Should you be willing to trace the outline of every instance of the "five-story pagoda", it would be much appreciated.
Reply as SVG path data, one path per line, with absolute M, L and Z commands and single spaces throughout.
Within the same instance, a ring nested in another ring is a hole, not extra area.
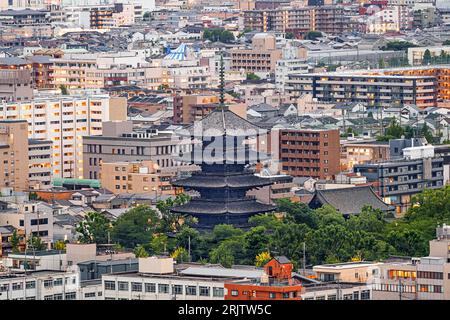
M 201 120 L 188 127 L 185 132 L 178 134 L 192 140 L 192 150 L 185 154 L 180 153 L 178 160 L 189 163 L 196 164 L 201 167 L 201 171 L 194 173 L 191 177 L 172 182 L 174 186 L 182 187 L 186 190 L 196 190 L 201 196 L 193 198 L 189 203 L 171 208 L 174 213 L 192 216 L 198 218 L 198 228 L 203 229 L 213 228 L 216 224 L 229 224 L 239 227 L 248 227 L 248 218 L 253 215 L 273 211 L 275 206 L 260 203 L 254 198 L 246 195 L 247 191 L 256 188 L 272 184 L 269 180 L 255 175 L 251 166 L 268 158 L 268 154 L 257 151 L 249 145 L 250 141 L 257 141 L 259 136 L 266 131 L 242 118 L 229 110 L 226 106 L 222 105 Z

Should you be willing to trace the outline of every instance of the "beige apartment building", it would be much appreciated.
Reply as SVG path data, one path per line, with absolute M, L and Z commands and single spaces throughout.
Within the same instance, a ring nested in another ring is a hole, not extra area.
M 32 99 L 33 97 L 32 79 L 31 70 L 27 69 L 20 70 L 22 69 L 4 70 L 0 70 L 0 100 L 9 101 L 18 101 Z
M 355 164 L 361 164 L 375 162 L 380 162 L 384 161 L 389 160 L 390 156 L 390 148 L 388 143 L 375 141 L 347 141 L 341 145 L 341 170 L 346 171 L 352 169 Z
M 373 298 L 377 300 L 449 300 L 450 298 L 450 240 L 450 226 L 444 225 L 436 229 L 436 239 L 430 241 L 429 245 L 430 253 L 428 257 L 396 259 L 393 261 L 388 261 L 380 266 L 379 277 L 374 279 L 373 284 Z
M 48 140 L 41 140 L 29 139 L 28 142 L 29 175 L 29 188 L 37 190 L 47 189 L 51 187 L 52 167 L 53 142 Z
M 316 275 L 318 280 L 323 281 L 334 281 L 354 283 L 366 283 L 371 281 L 378 273 L 378 268 L 383 263 L 364 261 L 360 261 L 356 262 L 340 263 L 332 264 L 318 265 L 313 267 L 313 271 L 314 271 Z
M 274 72 L 276 67 L 277 62 L 282 56 L 282 50 L 276 48 L 276 40 L 275 35 L 265 33 L 255 34 L 252 40 L 252 47 L 249 49 L 236 49 L 230 50 L 231 56 L 232 57 L 231 68 L 234 71 L 244 70 L 246 72 Z
M 52 176 L 66 178 L 83 178 L 83 151 L 82 136 L 102 135 L 102 123 L 105 121 L 126 119 L 126 98 L 111 98 L 107 95 L 103 95 L 67 96 L 57 96 L 37 98 L 31 101 L 0 104 L 0 120 L 28 120 L 28 138 L 32 139 L 52 141 Z
M 164 173 L 157 164 L 152 161 L 135 161 L 133 162 L 102 162 L 101 167 L 101 184 L 103 188 L 107 189 L 116 194 L 127 193 L 152 193 L 156 195 L 156 197 L 163 195 L 175 195 L 175 191 L 172 187 L 170 182 L 172 177 L 174 177 L 173 171 Z
M 26 120 L 0 120 L 0 187 L 7 187 L 11 188 L 15 191 L 27 191 L 29 186 L 28 175 L 29 170 L 28 163 L 28 140 L 27 136 L 28 128 L 28 124 Z

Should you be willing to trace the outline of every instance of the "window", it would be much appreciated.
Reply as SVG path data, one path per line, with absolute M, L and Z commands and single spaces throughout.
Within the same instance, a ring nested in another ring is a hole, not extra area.
M 220 288 L 214 287 L 213 290 L 213 297 L 223 297 L 224 295 L 224 288 Z
M 128 291 L 129 285 L 129 284 L 130 283 L 126 282 L 119 281 L 118 284 L 118 290 L 121 291 Z
M 48 288 L 53 287 L 53 280 L 44 280 L 44 288 Z
M 132 291 L 135 292 L 142 292 L 142 283 L 140 283 L 132 282 L 131 285 Z
M 210 289 L 211 288 L 207 287 L 200 286 L 199 289 L 199 295 L 202 296 L 210 296 Z
M 104 285 L 105 290 L 115 290 L 115 282 L 113 281 L 106 281 L 105 280 Z
M 0 285 L 0 292 L 5 292 L 9 291 L 9 284 L 2 284 L 4 285 Z
M 44 300 L 53 300 L 53 295 L 46 295 L 48 296 L 44 296 Z
M 55 279 L 53 285 L 56 286 L 61 286 L 63 283 L 62 278 L 57 278 L 59 279 Z
M 361 291 L 361 300 L 370 300 L 370 291 L 368 290 L 365 290 Z
M 169 285 L 167 284 L 158 284 L 158 293 L 163 293 L 168 294 L 169 292 Z
M 269 293 L 269 298 L 271 299 L 275 299 L 276 297 L 276 293 L 272 292 Z
M 181 285 L 173 285 L 172 288 L 172 294 L 182 295 L 183 293 L 183 286 Z
M 145 292 L 155 293 L 156 291 L 156 284 L 154 283 L 145 283 Z
M 337 300 L 337 296 L 335 295 L 328 295 L 327 300 Z
M 23 288 L 23 283 L 13 283 L 12 286 L 12 290 L 14 291 L 18 290 L 22 290 Z
M 84 296 L 86 298 L 92 298 L 96 296 L 96 293 L 94 292 L 90 292 L 92 293 L 85 293 Z
M 54 294 L 54 300 L 63 300 L 63 294 Z
M 65 294 L 65 300 L 76 300 L 76 292 L 69 292 Z
M 186 286 L 186 295 L 194 295 L 198 294 L 196 292 L 196 286 Z
M 343 299 L 344 300 L 352 300 L 353 296 L 353 294 L 344 294 Z
M 34 289 L 36 286 L 36 282 L 34 281 L 27 281 L 26 284 L 26 289 Z
M 289 297 L 289 293 L 287 292 L 286 292 L 282 293 L 283 300 L 284 299 L 288 299 Z M 318 300 L 319 300 L 319 296 L 318 298 L 315 299 Z M 322 300 L 324 300 L 323 298 Z

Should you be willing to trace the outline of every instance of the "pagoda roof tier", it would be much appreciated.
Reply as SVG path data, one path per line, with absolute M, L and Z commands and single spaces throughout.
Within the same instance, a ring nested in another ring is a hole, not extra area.
M 196 122 L 184 130 L 177 133 L 182 136 L 201 137 L 233 136 L 255 136 L 267 133 L 267 130 L 260 127 L 239 116 L 225 107 L 214 110 L 201 120 Z
M 275 210 L 276 207 L 271 205 L 261 203 L 253 199 L 242 199 L 230 201 L 222 201 L 204 200 L 200 199 L 194 199 L 183 205 L 174 207 L 170 210 L 175 213 L 196 215 L 207 214 L 211 215 L 232 214 L 249 214 L 249 215 L 268 212 Z
M 260 187 L 270 185 L 273 183 L 269 179 L 259 177 L 251 173 L 238 175 L 234 174 L 229 176 L 223 175 L 205 174 L 199 173 L 191 176 L 191 177 L 172 182 L 172 185 L 187 188 L 233 188 L 239 188 L 246 189 Z
M 221 164 L 225 163 L 230 164 L 247 164 L 256 163 L 262 161 L 269 160 L 270 158 L 268 154 L 264 152 L 260 152 L 250 149 L 247 147 L 239 147 L 241 148 L 236 148 L 231 152 L 224 152 L 220 154 L 212 155 L 207 151 L 203 151 L 201 150 L 187 153 L 173 157 L 178 161 L 187 163 L 200 164 L 204 163 L 209 164 Z

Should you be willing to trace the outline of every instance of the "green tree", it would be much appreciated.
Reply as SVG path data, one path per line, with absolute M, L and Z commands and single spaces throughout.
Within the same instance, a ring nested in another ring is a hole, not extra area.
M 147 251 L 144 246 L 140 245 L 139 245 L 135 247 L 133 251 L 137 259 L 138 258 L 144 258 L 149 256 L 148 252 Z
M 184 204 L 190 201 L 190 197 L 185 194 L 178 194 L 174 199 L 170 198 L 163 201 L 158 201 L 156 206 L 161 215 L 162 219 L 161 224 L 161 232 L 175 232 L 180 229 L 183 224 L 186 220 L 184 216 L 171 212 L 171 208 L 175 206 L 179 206 Z
M 212 243 L 219 243 L 227 239 L 236 238 L 234 237 L 242 236 L 244 232 L 240 229 L 236 228 L 231 225 L 224 224 L 220 224 L 215 226 L 213 230 L 211 236 L 212 240 L 211 238 Z
M 293 32 L 288 32 L 285 34 L 285 38 L 288 39 L 295 39 L 295 36 Z
M 62 84 L 59 86 L 62 96 L 63 95 L 68 95 L 70 94 L 66 86 Z
M 63 240 L 59 240 L 54 243 L 54 249 L 57 250 L 61 251 L 66 250 L 66 244 Z
M 140 205 L 129 210 L 122 215 L 115 221 L 111 234 L 113 240 L 126 248 L 133 248 L 140 244 L 144 244 L 149 243 L 153 235 L 160 229 L 161 222 L 156 211 L 147 206 Z
M 177 262 L 178 263 L 189 262 L 189 257 L 188 253 L 186 249 L 182 247 L 177 247 L 171 255 L 171 257 L 175 259 Z
M 305 38 L 305 39 L 310 40 L 317 40 L 317 39 L 322 37 L 323 36 L 321 32 L 317 31 L 310 31 L 306 33 Z
M 254 73 L 247 73 L 246 78 L 248 80 L 260 80 L 261 78 L 257 75 Z
M 443 43 L 444 46 L 450 46 L 450 40 L 445 40 Z
M 300 267 L 303 253 L 303 244 L 306 240 L 307 235 L 310 229 L 307 225 L 303 224 L 287 223 L 288 224 L 283 224 L 276 228 L 271 240 L 270 247 L 271 251 L 274 251 L 281 255 L 286 255 L 284 256 L 289 257 L 296 267 Z
M 154 254 L 158 255 L 166 253 L 168 249 L 168 239 L 167 235 L 163 234 L 157 234 L 159 235 L 154 234 L 150 242 L 150 247 L 152 250 Z
M 269 242 L 270 242 L 270 238 L 265 227 L 261 226 L 258 226 L 251 229 L 245 233 L 244 238 L 243 246 L 245 251 L 245 254 L 248 259 L 248 263 L 251 264 L 258 253 L 268 250 Z
M 426 49 L 424 52 L 423 59 L 422 63 L 425 65 L 427 65 L 431 63 L 432 62 L 432 58 L 431 53 L 429 49 Z
M 387 43 L 386 46 L 381 47 L 381 50 L 388 51 L 407 51 L 408 48 L 416 47 L 418 46 L 410 42 L 404 41 L 391 41 Z
M 28 249 L 32 249 L 36 251 L 42 251 L 46 249 L 47 247 L 46 245 L 39 236 L 31 235 L 28 240 L 27 243 L 27 245 Z
M 79 233 L 78 240 L 83 243 L 107 243 L 108 239 L 108 233 L 111 229 L 110 222 L 102 213 L 96 212 L 89 212 L 81 222 L 77 225 L 76 230 Z
M 10 241 L 12 248 L 12 252 L 14 253 L 18 253 L 19 251 L 20 238 L 19 237 L 17 234 L 17 230 L 15 228 L 11 237 Z

